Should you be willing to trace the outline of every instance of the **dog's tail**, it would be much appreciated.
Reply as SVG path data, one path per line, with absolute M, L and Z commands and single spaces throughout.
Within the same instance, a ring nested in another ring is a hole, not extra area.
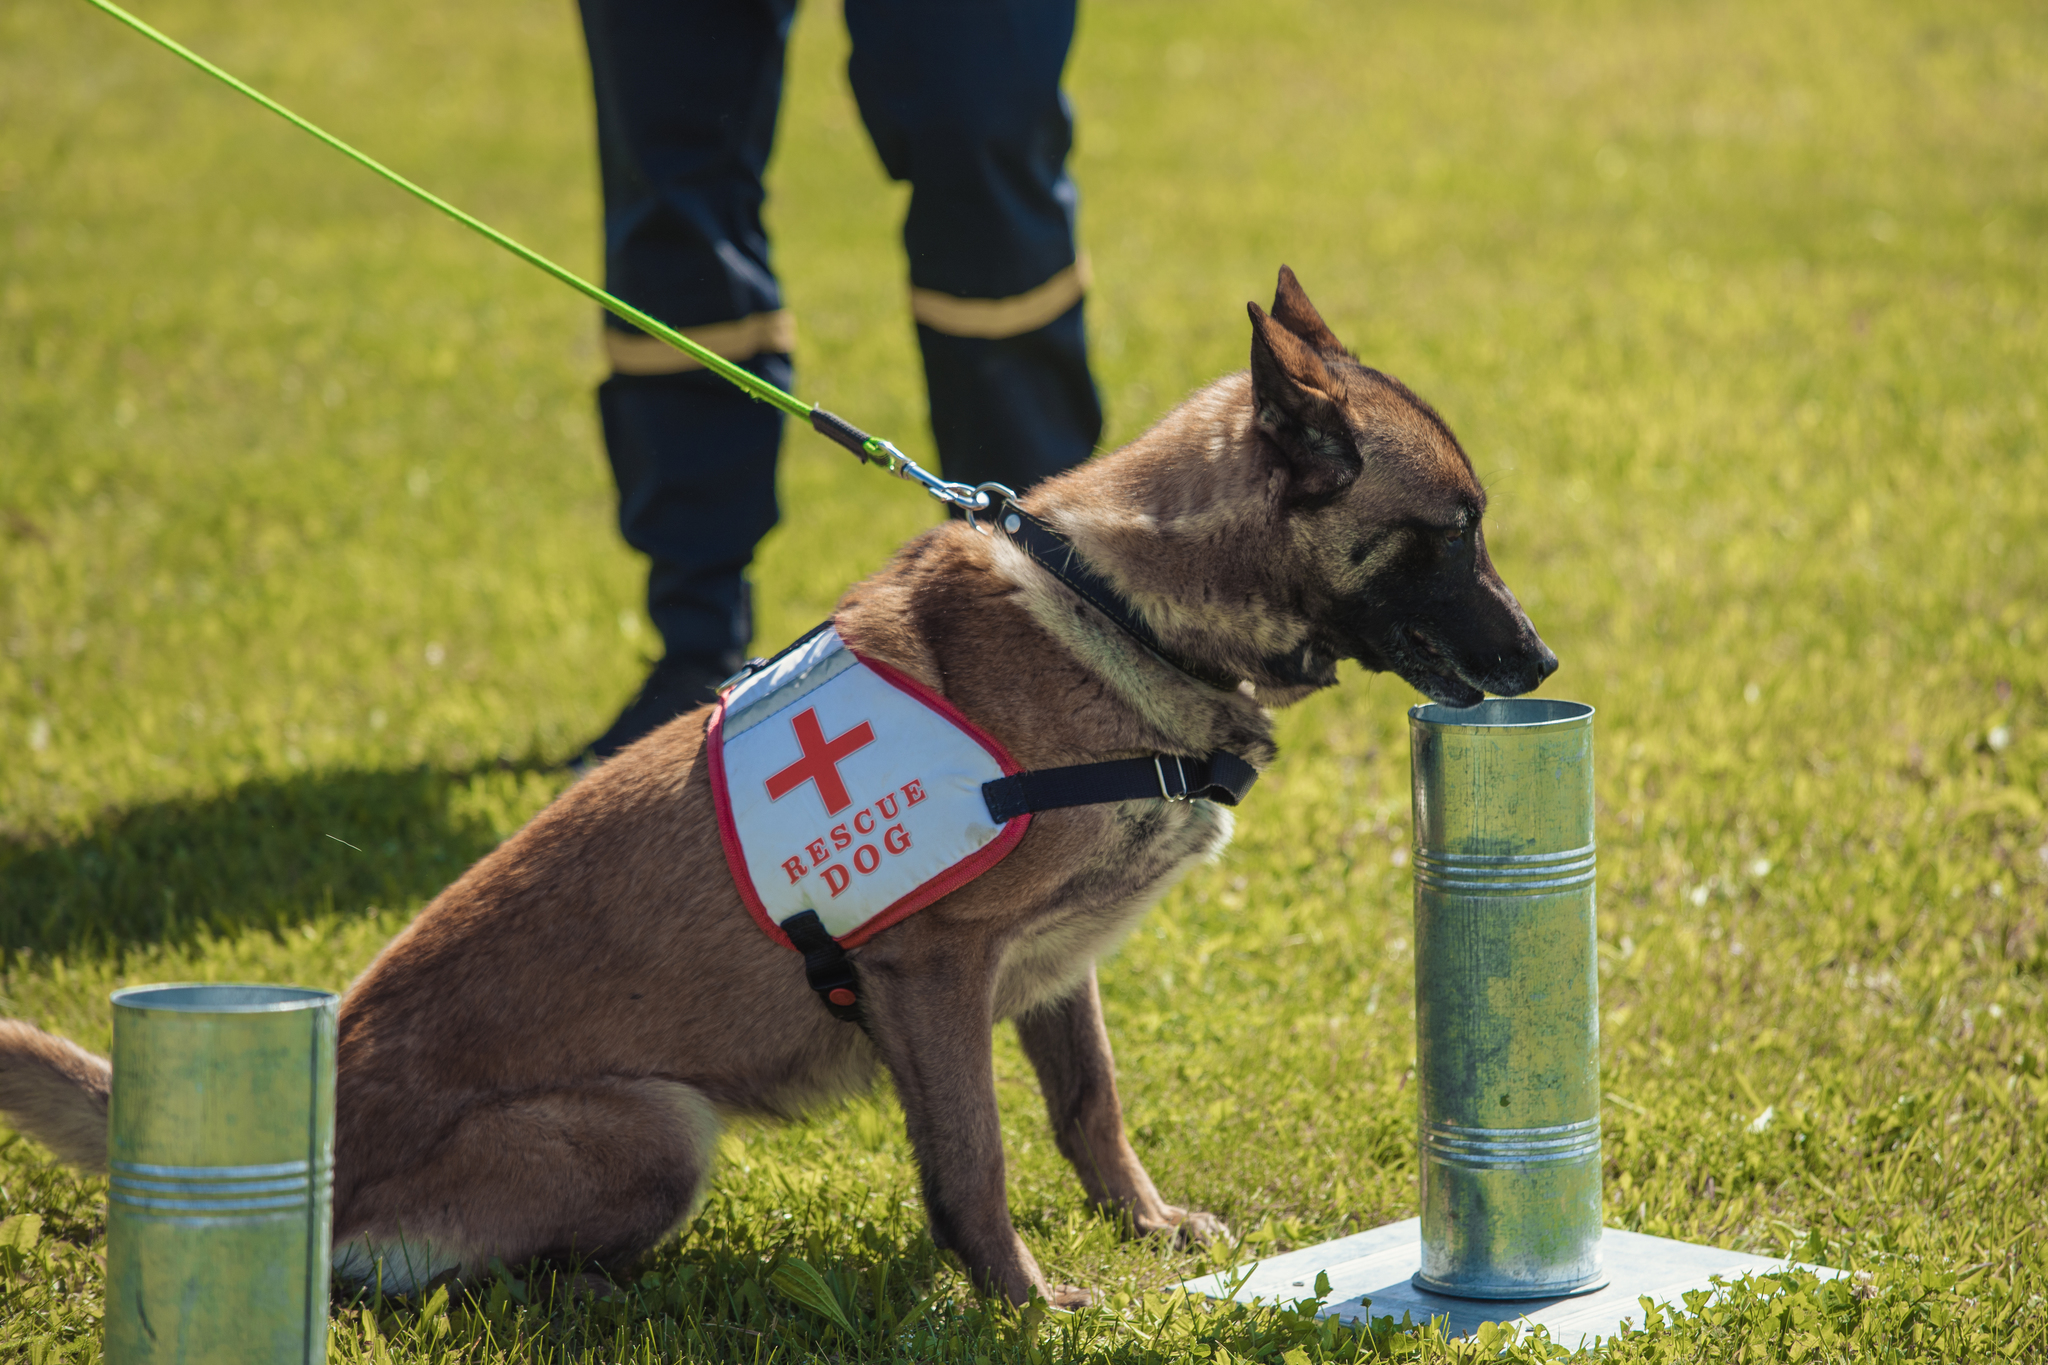
M 0 1114 L 4 1114 L 21 1132 L 47 1146 L 64 1161 L 93 1172 L 105 1172 L 107 1160 L 108 1109 L 112 1064 L 72 1043 L 16 1020 L 0 1020 Z

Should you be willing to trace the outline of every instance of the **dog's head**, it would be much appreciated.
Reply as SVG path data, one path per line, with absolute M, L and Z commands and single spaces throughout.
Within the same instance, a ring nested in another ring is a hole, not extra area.
M 1392 671 L 1439 704 L 1473 706 L 1489 693 L 1511 697 L 1535 689 L 1558 665 L 1490 561 L 1484 537 L 1485 494 L 1463 449 L 1439 415 L 1397 379 L 1361 364 L 1330 331 L 1289 268 L 1282 266 L 1272 312 L 1248 304 L 1253 330 L 1250 377 L 1258 458 L 1266 461 L 1307 631 L 1293 651 L 1264 661 L 1263 670 L 1275 684 L 1314 687 L 1333 681 L 1337 658 L 1352 658 L 1371 670 Z

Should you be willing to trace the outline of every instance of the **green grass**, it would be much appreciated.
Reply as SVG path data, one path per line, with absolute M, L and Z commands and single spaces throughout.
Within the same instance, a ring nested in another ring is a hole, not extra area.
M 1609 1223 L 1848 1268 L 1856 1281 L 1767 1283 L 1608 1348 L 1614 1360 L 2038 1359 L 2048 1352 L 2048 820 L 2048 333 L 2048 15 L 2026 4 L 1366 5 L 1089 0 L 1072 68 L 1096 352 L 1115 442 L 1245 354 L 1244 305 L 1292 263 L 1340 333 L 1443 409 L 1492 486 L 1494 554 L 1565 666 L 1547 690 L 1599 706 L 1600 910 Z M 551 767 L 610 717 L 653 647 L 594 428 L 596 310 L 77 3 L 0 7 L 0 1010 L 106 1046 L 110 987 L 180 977 L 343 984 L 414 910 L 561 788 Z M 1244 1258 L 1405 1217 L 1415 1209 L 1404 685 L 1355 675 L 1282 719 L 1283 760 L 1243 814 L 1234 850 L 1170 895 L 1102 974 L 1133 1135 L 1163 1190 L 1229 1218 Z M 912 1358 L 1292 1361 L 1459 1349 L 1411 1333 L 1335 1334 L 1292 1312 L 1204 1313 L 1152 1293 L 1209 1262 L 1114 1240 L 1054 1153 L 1020 1053 L 997 1038 L 1013 1211 L 1050 1275 L 1099 1287 L 1106 1308 L 1050 1322 L 980 1307 L 924 1234 L 899 1113 L 886 1093 L 789 1129 L 739 1129 L 701 1219 L 617 1301 L 571 1308 L 506 1282 L 452 1303 L 337 1310 L 335 1360 Z M 408 174 L 575 268 L 594 270 L 596 189 L 580 43 L 569 4 L 275 6 L 158 0 L 143 15 Z M 929 456 L 895 234 L 905 192 L 883 180 L 845 90 L 838 16 L 816 3 L 800 19 L 774 181 L 773 230 L 802 335 L 799 392 Z M 927 502 L 798 431 L 782 465 L 785 516 L 757 566 L 763 648 L 788 640 L 934 513 Z M 102 1192 L 12 1137 L 1 1141 L 0 1357 L 94 1359 Z M 852 1332 L 784 1292 L 797 1256 L 832 1282 Z

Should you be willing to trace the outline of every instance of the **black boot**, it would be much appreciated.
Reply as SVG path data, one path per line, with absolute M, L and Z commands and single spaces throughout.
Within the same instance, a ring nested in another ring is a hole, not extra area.
M 636 697 L 624 708 L 609 728 L 567 764 L 580 773 L 611 757 L 674 718 L 716 699 L 716 687 L 730 673 L 702 660 L 670 656 L 656 662 Z

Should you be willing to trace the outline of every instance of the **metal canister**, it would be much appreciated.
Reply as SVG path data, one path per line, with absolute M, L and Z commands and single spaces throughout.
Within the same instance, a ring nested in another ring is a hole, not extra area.
M 1502 698 L 1465 709 L 1423 704 L 1411 710 L 1422 1258 L 1417 1287 L 1462 1298 L 1545 1298 L 1592 1291 L 1606 1283 L 1601 1266 L 1601 1155 L 1591 706 L 1565 701 Z
M 259 985 L 158 985 L 114 992 L 113 1087 L 110 1110 L 105 1357 L 113 1365 L 325 1363 L 332 1197 L 336 995 L 308 989 Z

